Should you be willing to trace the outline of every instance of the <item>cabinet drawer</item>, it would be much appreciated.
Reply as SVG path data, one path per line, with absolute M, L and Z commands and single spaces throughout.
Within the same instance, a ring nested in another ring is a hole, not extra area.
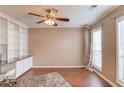
M 24 59 L 17 62 L 16 63 L 16 79 L 18 77 L 27 71 L 32 67 L 32 57 L 30 57 L 25 59 Z
M 18 61 L 16 64 L 16 78 L 20 76 L 22 74 L 23 74 L 24 71 L 23 70 L 24 66 L 23 68 L 23 61 Z

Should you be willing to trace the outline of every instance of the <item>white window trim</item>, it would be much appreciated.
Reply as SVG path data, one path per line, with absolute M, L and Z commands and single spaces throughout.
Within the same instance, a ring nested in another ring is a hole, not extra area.
M 93 28 L 92 31 L 94 32 L 98 30 L 99 29 L 101 29 L 101 65 L 102 63 L 102 25 L 100 25 L 98 26 Z M 102 65 L 101 68 L 96 65 L 93 63 L 93 67 L 98 70 L 102 72 Z M 91 46 L 93 47 L 93 45 Z M 93 35 L 93 34 L 92 33 L 92 35 Z M 93 40 L 93 37 L 92 38 Z M 92 49 L 93 49 L 94 48 L 92 48 Z
M 119 52 L 118 47 L 118 22 L 124 21 L 124 15 L 119 17 L 116 19 L 116 82 L 122 86 L 124 86 L 124 82 L 122 82 L 122 81 L 118 79 L 118 50 Z

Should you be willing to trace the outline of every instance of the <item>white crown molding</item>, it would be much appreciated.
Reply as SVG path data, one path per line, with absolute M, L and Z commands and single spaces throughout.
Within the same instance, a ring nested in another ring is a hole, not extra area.
M 84 28 L 80 26 L 81 27 L 77 26 L 78 27 L 74 26 L 71 26 L 67 27 L 63 26 L 59 26 L 55 27 L 51 26 L 29 26 L 29 28 L 50 28 L 54 29 L 59 28 Z

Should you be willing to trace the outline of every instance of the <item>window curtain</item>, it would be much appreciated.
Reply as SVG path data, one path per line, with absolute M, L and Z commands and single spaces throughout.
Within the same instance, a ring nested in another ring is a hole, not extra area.
M 92 46 L 93 42 L 92 37 L 92 29 L 89 27 L 85 27 L 84 30 L 84 41 L 85 45 L 84 43 L 85 47 L 85 61 L 84 66 L 85 64 L 85 69 L 89 69 L 88 70 L 92 71 Z

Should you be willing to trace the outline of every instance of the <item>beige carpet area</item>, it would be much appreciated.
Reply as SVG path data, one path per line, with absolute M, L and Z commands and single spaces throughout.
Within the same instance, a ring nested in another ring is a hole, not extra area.
M 20 79 L 18 82 L 19 86 L 18 84 L 18 87 L 71 87 L 71 86 L 60 74 L 56 72 L 51 72 L 53 73 L 43 74 L 39 76 L 29 77 L 25 79 Z

